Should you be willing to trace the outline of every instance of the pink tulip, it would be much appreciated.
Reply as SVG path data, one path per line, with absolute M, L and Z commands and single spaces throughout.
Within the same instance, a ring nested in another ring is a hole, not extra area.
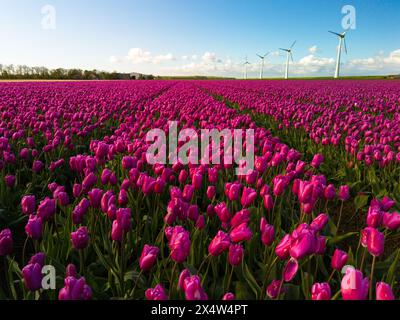
M 247 223 L 242 223 L 231 230 L 230 235 L 229 233 L 231 240 L 235 243 L 237 243 L 243 241 L 247 241 L 251 239 L 252 237 L 252 233 L 250 229 L 247 225 Z
M 348 259 L 348 257 L 347 253 L 341 250 L 337 249 L 336 248 L 332 257 L 331 264 L 332 268 L 337 271 L 341 271 L 342 269 L 345 265 Z
M 275 236 L 275 231 L 273 226 L 268 224 L 266 219 L 263 217 L 262 217 L 260 222 L 261 240 L 264 246 L 269 246 L 273 243 Z
M 343 300 L 366 300 L 368 293 L 369 283 L 368 278 L 363 278 L 362 272 L 351 267 L 348 267 L 344 276 L 341 283 L 341 292 Z
M 350 197 L 349 187 L 346 185 L 342 185 L 344 186 L 340 186 L 339 191 L 339 199 L 342 201 L 347 201 Z
M 330 300 L 331 298 L 331 292 L 330 285 L 327 283 L 314 283 L 311 290 L 312 300 Z
M 396 230 L 400 228 L 400 213 L 396 212 L 391 213 L 387 212 L 386 211 L 383 215 L 383 225 L 390 230 Z
M 169 242 L 169 246 L 171 253 L 171 259 L 176 262 L 180 263 L 184 262 L 189 254 L 190 250 L 190 246 L 191 242 L 190 241 L 189 232 L 182 228 L 175 227 L 172 232 L 171 238 L 170 238 Z
M 390 285 L 387 284 L 383 282 L 377 282 L 376 287 L 376 300 L 395 300 L 395 297 L 391 288 Z
M 154 246 L 150 246 L 146 244 L 143 249 L 142 253 L 139 260 L 140 269 L 144 272 L 145 272 L 149 271 L 156 261 L 158 253 L 159 253 L 159 248 Z
M 223 296 L 222 300 L 227 301 L 231 301 L 236 299 L 235 295 L 233 293 L 229 292 L 227 293 Z
M 229 262 L 232 266 L 236 266 L 240 264 L 241 263 L 243 258 L 244 252 L 242 245 L 238 244 L 231 244 L 229 248 L 229 252 L 228 257 Z
M 257 193 L 251 188 L 244 187 L 242 194 L 241 200 L 241 204 L 243 207 L 247 207 L 251 205 L 254 201 L 257 196 Z
M 283 286 L 281 286 L 282 281 L 280 280 L 273 280 L 268 286 L 266 292 L 269 298 L 274 299 L 276 299 L 280 293 L 284 292 L 284 290 L 285 290 Z M 278 289 L 281 288 L 281 291 Z
M 154 287 L 156 288 L 150 288 L 145 291 L 145 296 L 147 300 L 159 301 L 163 301 L 168 300 L 168 297 L 164 289 L 161 285 L 162 284 L 159 284 Z
M 191 300 L 208 300 L 208 297 L 201 285 L 201 281 L 199 277 L 200 276 L 195 275 L 190 277 L 189 277 L 184 280 L 184 285 L 185 299 L 190 301 Z
M 328 223 L 329 219 L 328 215 L 322 213 L 312 221 L 310 225 L 311 229 L 316 230 L 314 231 L 319 231 L 323 230 L 327 223 Z
M 285 266 L 283 272 L 283 280 L 286 282 L 290 282 L 296 275 L 299 267 L 298 262 L 297 260 L 292 258 L 293 259 L 288 260 L 288 261 Z
M 184 269 L 180 274 L 178 281 L 178 288 L 183 291 L 185 290 L 184 283 L 185 279 L 190 277 L 191 275 L 190 271 L 188 269 Z
M 367 236 L 367 248 L 371 255 L 376 256 L 380 256 L 383 254 L 384 250 L 384 243 L 385 239 L 384 234 L 380 232 L 376 229 L 372 228 Z
M 210 243 L 208 247 L 208 251 L 210 255 L 214 256 L 218 256 L 229 248 L 231 243 L 229 235 L 228 235 L 222 231 L 218 231 L 217 235 L 214 238 Z
M 284 260 L 290 256 L 289 252 L 292 240 L 290 234 L 286 234 L 281 240 L 275 249 L 275 254 L 282 260 Z

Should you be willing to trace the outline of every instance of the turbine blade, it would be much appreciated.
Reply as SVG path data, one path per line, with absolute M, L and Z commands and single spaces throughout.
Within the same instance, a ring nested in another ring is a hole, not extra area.
M 343 38 L 344 42 L 344 47 L 346 55 L 348 51 L 347 50 L 346 40 L 347 39 Z
M 294 62 L 292 52 L 290 52 L 290 56 L 293 63 Z
M 296 39 L 290 47 L 290 49 L 292 49 L 296 43 L 297 41 Z
M 279 47 L 280 50 L 288 52 L 289 50 L 288 49 L 280 48 Z
M 341 34 L 331 31 L 328 31 L 328 32 L 333 34 L 337 36 L 341 36 Z

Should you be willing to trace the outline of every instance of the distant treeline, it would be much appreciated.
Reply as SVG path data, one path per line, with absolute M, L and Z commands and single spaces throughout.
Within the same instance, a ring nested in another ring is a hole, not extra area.
M 14 64 L 6 65 L 0 64 L 0 79 L 14 80 L 35 79 L 67 80 L 127 80 L 131 79 L 130 75 L 125 73 L 110 72 L 95 70 L 67 69 L 61 68 L 53 69 L 49 69 L 45 67 L 31 67 L 24 65 L 12 65 Z M 153 79 L 153 75 L 140 75 L 138 73 L 136 79 Z

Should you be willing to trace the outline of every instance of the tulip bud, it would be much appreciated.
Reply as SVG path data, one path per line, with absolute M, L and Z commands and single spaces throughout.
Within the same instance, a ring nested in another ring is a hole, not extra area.
M 285 290 L 282 286 L 282 289 L 281 286 L 282 281 L 280 280 L 273 280 L 268 286 L 266 292 L 269 298 L 272 299 L 276 299 L 279 295 L 279 294 Z M 281 291 L 279 291 L 279 287 L 280 289 L 281 287 Z
M 87 227 L 81 227 L 76 231 L 71 233 L 71 239 L 73 247 L 77 250 L 81 250 L 86 248 L 89 242 L 89 237 Z
M 243 190 L 241 200 L 241 204 L 243 207 L 247 207 L 251 205 L 254 201 L 257 196 L 257 194 L 254 189 L 246 187 Z
M 208 300 L 208 297 L 201 285 L 201 281 L 199 277 L 200 276 L 195 275 L 185 279 L 184 282 L 185 299 L 190 301 L 193 300 Z
M 45 258 L 44 254 L 40 253 L 32 257 L 28 264 L 22 270 L 22 274 L 24 279 L 24 283 L 26 287 L 29 291 L 33 292 L 42 288 L 42 277 L 43 279 L 42 269 L 44 262 L 44 258 Z
M 289 258 L 289 252 L 292 239 L 291 238 L 290 234 L 286 234 L 275 248 L 275 253 L 281 260 L 285 260 L 288 256 Z
M 0 232 L 0 256 L 6 256 L 12 253 L 13 249 L 13 241 L 12 234 L 10 229 L 5 229 Z
M 350 197 L 349 187 L 346 185 L 342 185 L 344 186 L 340 186 L 339 191 L 339 199 L 342 201 L 347 201 Z
M 90 201 L 91 206 L 94 208 L 99 208 L 100 206 L 101 200 L 103 195 L 103 191 L 100 189 L 94 188 L 88 193 Z
M 261 238 L 262 243 L 266 246 L 270 246 L 273 242 L 275 237 L 275 231 L 273 226 L 268 224 L 265 218 L 263 217 L 262 216 L 260 224 Z
M 218 256 L 223 252 L 229 248 L 231 243 L 229 235 L 228 235 L 222 231 L 218 231 L 217 235 L 216 235 L 210 243 L 208 247 L 208 251 L 210 255 L 214 256 Z
M 14 175 L 6 175 L 5 178 L 5 183 L 8 188 L 10 188 L 14 187 L 15 183 L 16 180 Z
M 169 244 L 169 248 L 171 252 L 171 259 L 176 262 L 180 263 L 184 262 L 189 254 L 190 250 L 190 246 L 191 242 L 190 241 L 189 232 L 184 229 L 185 228 L 179 227 L 175 227 L 172 232 L 171 239 L 170 237 Z
M 241 263 L 243 258 L 244 252 L 242 245 L 238 244 L 231 244 L 229 248 L 229 252 L 228 257 L 229 262 L 232 266 L 236 266 L 240 264 Z
M 67 300 L 67 301 L 71 300 L 73 301 L 84 300 L 84 301 L 92 299 L 92 292 L 91 288 L 87 285 L 84 276 L 79 279 L 72 276 L 67 276 L 64 281 L 64 286 L 59 292 L 58 299 L 61 300 Z
M 154 288 L 150 288 L 145 291 L 145 296 L 147 300 L 159 301 L 163 301 L 168 300 L 168 297 L 163 287 L 159 284 Z
M 252 237 L 252 233 L 248 226 L 247 227 L 247 223 L 242 223 L 231 230 L 230 235 L 231 240 L 235 243 L 237 243 L 243 241 L 247 241 L 251 239 Z
M 283 272 L 283 280 L 286 282 L 290 282 L 296 275 L 299 267 L 298 262 L 297 260 L 292 258 L 293 259 L 288 260 L 288 261 L 285 266 Z
M 184 269 L 181 273 L 178 280 L 178 288 L 183 291 L 184 291 L 184 283 L 185 279 L 190 277 L 191 275 L 190 271 L 188 269 Z
M 331 291 L 330 287 L 328 283 L 314 283 L 311 290 L 312 300 L 330 300 L 331 298 Z
M 337 271 L 341 271 L 348 259 L 348 257 L 347 253 L 338 249 L 336 249 L 332 257 L 331 264 L 332 268 Z
M 21 201 L 22 213 L 26 215 L 29 215 L 35 213 L 35 196 L 33 195 L 27 195 L 23 197 Z
M 391 213 L 385 212 L 383 215 L 383 225 L 390 230 L 396 230 L 400 228 L 400 213 L 396 212 Z
M 228 301 L 235 300 L 235 295 L 233 293 L 229 292 L 230 293 L 226 293 L 223 297 L 222 300 L 224 301 Z
M 154 246 L 150 246 L 146 244 L 143 249 L 141 256 L 139 260 L 139 264 L 142 271 L 145 272 L 149 271 L 156 261 L 158 253 L 159 253 L 159 248 Z
M 312 221 L 310 225 L 311 229 L 316 230 L 314 231 L 319 231 L 323 230 L 327 223 L 328 223 L 329 219 L 328 215 L 322 213 Z
M 387 284 L 383 282 L 377 282 L 376 287 L 376 300 L 395 300 L 395 297 L 391 288 L 390 285 Z
M 216 187 L 214 186 L 208 186 L 206 194 L 207 194 L 207 198 L 211 200 L 215 197 L 216 193 Z
M 380 232 L 376 229 L 372 228 L 367 236 L 367 248 L 370 254 L 374 256 L 380 256 L 383 254 L 384 250 L 384 243 L 385 239 L 384 234 Z
M 42 218 L 36 215 L 30 215 L 29 219 L 25 227 L 25 231 L 27 235 L 31 238 L 36 240 L 41 238 L 42 237 L 43 229 L 43 225 Z
M 43 219 L 43 220 L 47 220 L 54 216 L 56 208 L 56 204 L 54 199 L 51 199 L 47 197 L 45 199 L 41 201 L 38 207 L 37 211 L 37 215 Z

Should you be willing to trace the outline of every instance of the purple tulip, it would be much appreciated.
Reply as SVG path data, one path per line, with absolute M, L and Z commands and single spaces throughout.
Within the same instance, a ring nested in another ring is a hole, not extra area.
M 76 250 L 80 250 L 84 249 L 88 246 L 89 240 L 89 236 L 87 227 L 80 227 L 79 229 L 74 232 L 71 233 L 71 241 L 73 246 Z
M 26 215 L 30 215 L 34 213 L 35 213 L 36 206 L 35 203 L 35 196 L 33 195 L 26 195 L 21 199 L 21 203 L 22 213 Z
M 25 227 L 25 231 L 27 235 L 31 238 L 36 240 L 41 238 L 42 237 L 43 229 L 43 221 L 41 217 L 36 215 L 30 215 L 29 219 Z
M 0 256 L 5 256 L 11 254 L 13 250 L 13 241 L 12 234 L 10 229 L 5 229 L 0 232 Z
M 59 291 L 58 300 L 92 300 L 92 289 L 88 286 L 84 277 L 78 279 L 72 276 L 67 276 L 64 281 L 64 287 Z

